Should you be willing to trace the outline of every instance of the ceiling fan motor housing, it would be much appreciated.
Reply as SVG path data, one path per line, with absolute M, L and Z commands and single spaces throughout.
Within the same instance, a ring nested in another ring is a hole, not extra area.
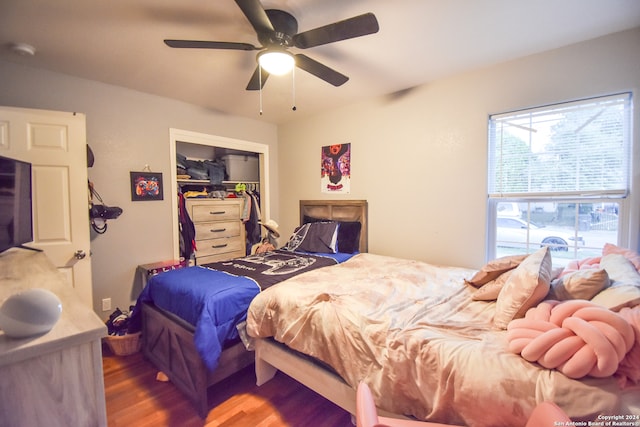
M 259 41 L 266 47 L 277 45 L 288 47 L 293 45 L 293 37 L 298 33 L 298 23 L 294 16 L 284 11 L 275 9 L 270 9 L 265 11 L 274 29 L 274 32 L 268 33 L 258 34 Z

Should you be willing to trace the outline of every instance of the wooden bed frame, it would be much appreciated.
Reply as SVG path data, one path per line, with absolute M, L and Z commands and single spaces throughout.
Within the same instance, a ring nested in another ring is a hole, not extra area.
M 262 385 L 274 377 L 279 370 L 348 412 L 354 417 L 356 413 L 356 390 L 347 384 L 339 375 L 308 357 L 297 352 L 270 338 L 253 338 L 255 349 L 255 370 L 258 387 Z M 405 416 L 389 412 L 378 408 L 378 415 L 401 419 L 411 419 Z
M 171 382 L 190 400 L 202 418 L 206 418 L 209 410 L 207 394 L 208 388 L 235 373 L 254 362 L 254 353 L 247 350 L 241 340 L 225 348 L 221 354 L 218 367 L 212 373 L 207 369 L 195 348 L 193 326 L 174 315 L 149 304 L 143 304 L 142 309 L 142 354 L 168 377 Z M 360 221 L 362 225 L 360 240 L 360 252 L 366 252 L 368 248 L 367 217 L 367 202 L 363 200 L 301 200 L 300 205 L 300 223 L 305 216 L 341 221 Z M 266 345 L 260 339 L 255 352 L 256 372 L 260 385 L 275 375 L 277 368 L 287 373 L 286 368 L 273 359 L 278 357 L 278 353 L 265 351 Z M 290 375 L 305 385 L 304 381 Z M 273 371 L 269 371 L 269 365 L 273 367 Z M 349 410 L 353 414 L 355 406 Z M 355 402 L 355 394 L 351 400 Z M 317 391 L 325 397 L 324 393 Z

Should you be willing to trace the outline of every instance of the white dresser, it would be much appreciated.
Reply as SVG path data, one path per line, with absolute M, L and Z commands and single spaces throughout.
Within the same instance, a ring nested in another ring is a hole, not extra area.
M 10 249 L 0 255 L 0 304 L 9 296 L 21 290 L 31 288 L 45 288 L 56 294 L 62 303 L 62 313 L 60 319 L 50 331 L 42 335 L 20 339 L 10 338 L 0 331 L 0 427 L 65 426 L 107 426 L 102 361 L 101 338 L 107 335 L 106 326 L 90 308 L 82 304 L 75 292 L 66 282 L 44 253 L 21 249 Z

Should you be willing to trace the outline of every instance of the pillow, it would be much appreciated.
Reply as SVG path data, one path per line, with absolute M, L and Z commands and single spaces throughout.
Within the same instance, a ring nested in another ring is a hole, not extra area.
M 329 222 L 338 224 L 337 243 L 337 251 L 343 253 L 353 253 L 359 251 L 359 247 L 362 224 L 357 221 L 330 221 L 318 218 L 307 216 L 303 216 L 303 223 Z
M 495 301 L 507 280 L 508 280 L 514 270 L 509 270 L 499 276 L 495 279 L 485 284 L 473 294 L 472 299 L 474 300 L 491 301 Z M 550 281 L 557 278 L 561 272 L 562 268 L 551 269 Z M 607 277 L 607 287 L 609 283 L 608 276 Z M 593 294 L 597 293 L 597 291 Z
M 495 279 L 485 284 L 473 294 L 472 299 L 479 301 L 495 301 L 504 285 L 513 272 L 515 270 L 511 270 L 502 274 Z
M 346 222 L 338 222 L 337 243 L 337 248 L 338 252 L 347 253 L 359 252 L 359 246 L 362 224 L 356 221 L 352 222 Z
M 620 363 L 619 368 L 615 375 L 621 382 L 621 388 L 625 388 L 628 384 L 630 386 L 640 384 L 640 306 L 633 309 L 624 307 L 617 313 L 628 322 L 634 330 L 635 336 L 635 344 Z
M 576 271 L 588 269 L 600 269 L 599 264 L 602 257 L 591 257 L 578 260 L 573 260 L 569 261 L 565 268 L 561 272 L 560 276 L 570 274 Z
M 528 257 L 528 255 L 515 255 L 502 257 L 491 261 L 484 266 L 470 279 L 465 279 L 466 282 L 474 286 L 479 287 L 495 279 L 503 273 L 517 267 L 522 261 Z
M 303 224 L 309 223 L 322 222 L 331 222 L 331 221 L 327 219 L 317 218 L 305 215 L 303 217 Z
M 603 256 L 614 254 L 618 254 L 622 255 L 631 262 L 636 270 L 640 272 L 640 254 L 637 253 L 629 249 L 623 248 L 607 242 L 603 248 Z
M 543 247 L 523 260 L 514 270 L 504 285 L 498 296 L 494 318 L 494 326 L 501 329 L 506 329 L 509 322 L 514 319 L 523 317 L 527 310 L 542 301 L 549 291 L 552 266 L 551 256 L 548 247 Z
M 338 224 L 327 222 L 305 223 L 301 227 L 297 228 L 283 249 L 291 251 L 302 251 L 322 253 L 336 253 L 337 237 L 337 232 Z
M 600 266 L 607 271 L 611 282 L 610 286 L 597 294 L 590 301 L 604 306 L 613 311 L 618 311 L 624 307 L 633 307 L 640 304 L 640 275 L 630 260 L 623 255 L 616 253 L 612 253 L 602 257 Z
M 609 275 L 605 269 L 596 269 L 580 270 L 564 276 L 552 281 L 549 299 L 552 299 L 561 301 L 573 299 L 582 299 L 589 300 L 602 290 L 609 286 L 610 282 Z

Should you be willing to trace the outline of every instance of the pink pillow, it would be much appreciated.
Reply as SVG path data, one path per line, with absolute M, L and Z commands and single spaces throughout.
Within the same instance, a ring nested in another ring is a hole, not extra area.
M 629 249 L 620 247 L 610 243 L 606 243 L 603 249 L 603 256 L 611 254 L 621 254 L 630 261 L 634 266 L 637 271 L 640 271 L 640 254 L 637 253 Z
M 599 268 L 601 257 L 590 257 L 580 260 L 574 260 L 570 261 L 559 276 L 560 277 L 567 275 L 580 270 L 591 269 L 595 269 Z

